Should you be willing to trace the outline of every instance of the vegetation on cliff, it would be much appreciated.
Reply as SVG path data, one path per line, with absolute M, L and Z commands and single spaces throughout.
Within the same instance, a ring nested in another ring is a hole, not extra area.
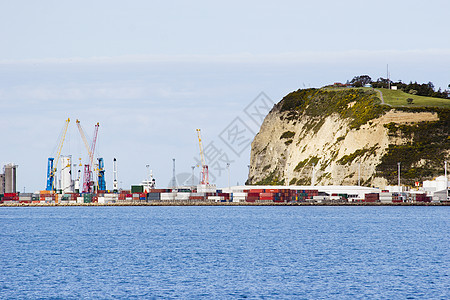
M 390 109 L 390 107 L 385 105 L 380 105 L 381 101 L 377 96 L 377 93 L 371 90 L 353 89 L 338 90 L 318 89 L 303 89 L 291 93 L 284 97 L 279 104 L 281 112 L 288 111 L 287 120 L 293 120 L 305 116 L 311 117 L 311 122 L 308 129 L 319 129 L 325 118 L 334 113 L 339 114 L 342 118 L 351 120 L 349 125 L 351 129 L 357 128 L 371 120 L 377 118 Z
M 438 174 L 442 173 L 444 161 L 449 158 L 450 140 L 450 109 L 438 108 L 430 108 L 399 108 L 399 110 L 414 112 L 437 112 L 439 117 L 439 121 L 429 122 L 423 122 L 415 124 L 400 124 L 390 123 L 384 126 L 388 129 L 389 136 L 403 139 L 408 141 L 400 145 L 389 145 L 387 152 L 382 158 L 381 162 L 376 168 L 377 176 L 386 178 L 390 184 L 397 184 L 397 165 L 400 161 L 402 171 L 401 176 L 402 180 L 402 184 L 413 186 L 415 181 L 421 181 L 431 179 Z

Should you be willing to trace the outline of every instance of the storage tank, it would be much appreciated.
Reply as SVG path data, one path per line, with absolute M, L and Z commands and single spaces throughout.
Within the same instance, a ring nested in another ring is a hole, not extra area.
M 70 156 L 61 156 L 61 161 L 60 182 L 60 187 L 63 194 L 65 193 L 69 193 L 73 192 L 72 176 L 72 157 Z
M 11 163 L 4 166 L 4 180 L 5 184 L 4 189 L 4 193 L 16 193 L 16 171 L 17 165 Z

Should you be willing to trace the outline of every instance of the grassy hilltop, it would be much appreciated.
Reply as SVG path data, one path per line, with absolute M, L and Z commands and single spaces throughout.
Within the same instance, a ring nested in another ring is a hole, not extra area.
M 433 97 L 429 97 L 417 95 L 412 95 L 400 90 L 391 90 L 383 88 L 378 89 L 382 93 L 384 101 L 387 104 L 396 107 L 400 106 L 409 107 L 435 107 L 450 108 L 450 99 L 437 98 Z M 412 104 L 408 104 L 406 99 L 410 98 L 414 100 Z

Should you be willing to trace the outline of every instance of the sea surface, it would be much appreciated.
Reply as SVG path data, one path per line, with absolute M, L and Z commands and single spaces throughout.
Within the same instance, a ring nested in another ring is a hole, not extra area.
M 194 299 L 450 299 L 450 207 L 200 207 L 0 207 L 0 299 L 171 299 L 175 298 Z

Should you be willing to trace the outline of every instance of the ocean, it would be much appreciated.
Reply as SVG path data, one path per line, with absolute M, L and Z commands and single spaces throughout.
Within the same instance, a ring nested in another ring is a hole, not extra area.
M 314 206 L 302 207 L 298 206 L 228 207 L 224 206 L 156 207 L 0 207 L 0 299 L 274 299 L 450 299 L 450 207 L 428 207 Z

